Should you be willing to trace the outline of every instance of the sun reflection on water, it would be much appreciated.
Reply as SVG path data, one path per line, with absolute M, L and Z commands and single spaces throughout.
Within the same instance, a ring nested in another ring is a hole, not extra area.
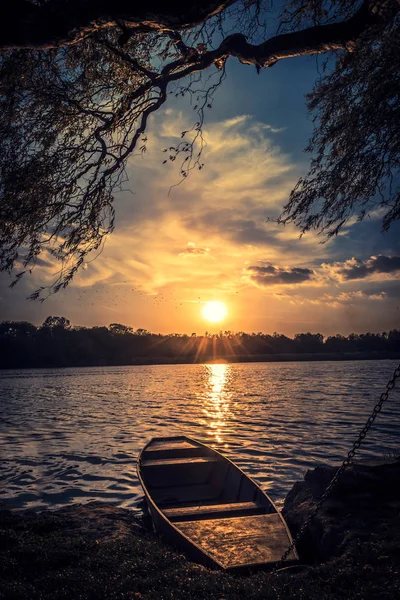
M 231 377 L 231 366 L 228 364 L 206 364 L 208 380 L 208 385 L 206 384 L 207 393 L 203 407 L 203 412 L 206 417 L 206 423 L 208 427 L 207 434 L 221 446 L 224 442 L 223 436 L 225 431 L 227 418 L 230 412 L 231 394 L 229 390 L 229 381 Z

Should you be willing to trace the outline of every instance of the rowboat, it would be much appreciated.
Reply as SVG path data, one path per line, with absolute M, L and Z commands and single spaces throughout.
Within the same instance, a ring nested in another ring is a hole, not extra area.
M 227 570 L 244 568 L 271 567 L 279 560 L 292 541 L 289 530 L 282 516 L 266 493 L 234 463 L 212 448 L 186 436 L 154 438 L 143 448 L 138 458 L 137 470 L 155 530 L 170 542 L 185 552 L 190 559 L 210 567 Z M 292 564 L 299 560 L 294 548 L 284 565 Z

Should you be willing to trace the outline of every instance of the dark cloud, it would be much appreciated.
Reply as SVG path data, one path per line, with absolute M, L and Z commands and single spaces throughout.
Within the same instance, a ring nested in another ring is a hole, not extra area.
M 337 273 L 342 276 L 345 280 L 362 279 L 367 277 L 370 275 L 378 273 L 395 273 L 400 271 L 400 256 L 393 256 L 377 255 L 379 256 L 374 256 L 364 261 L 357 259 L 353 259 L 344 263 L 342 267 L 337 268 Z
M 46 251 L 44 251 L 41 257 L 36 257 L 35 262 L 36 266 L 46 267 L 50 267 L 50 268 L 55 266 L 55 261 L 50 259 L 51 260 L 48 260 L 43 257 L 50 254 Z M 24 264 L 24 260 L 26 260 L 27 256 L 22 254 L 16 264 L 17 270 L 24 270 L 25 268 Z
M 37 265 L 45 267 L 54 267 L 54 262 L 51 262 L 42 258 L 38 257 L 35 262 L 36 262 Z
M 362 256 L 370 257 L 379 255 L 392 256 L 399 255 L 400 249 L 400 222 L 394 222 L 389 231 L 383 234 L 380 230 L 381 222 L 378 218 L 357 222 L 348 227 L 346 235 L 336 236 L 330 239 L 327 245 L 329 249 L 329 257 L 322 262 L 331 262 L 332 260 L 344 262 L 350 256 Z
M 364 293 L 369 296 L 373 296 L 383 294 L 388 298 L 394 300 L 400 300 L 400 280 L 388 280 L 369 284 L 363 287 Z
M 246 210 L 246 212 L 251 213 L 251 218 L 240 218 L 237 210 L 227 209 L 211 210 L 211 209 L 200 214 L 186 217 L 185 224 L 190 230 L 205 232 L 204 231 L 223 236 L 233 242 L 240 244 L 252 245 L 281 246 L 288 247 L 287 242 L 283 242 L 278 236 L 281 231 L 278 227 L 272 228 L 270 224 L 266 224 L 266 216 L 264 211 Z
M 303 283 L 314 278 L 314 272 L 312 269 L 296 267 L 290 268 L 285 268 L 277 267 L 269 263 L 262 263 L 262 265 L 251 266 L 247 268 L 251 281 L 262 287 L 279 284 L 287 284 L 291 285 Z
M 262 227 L 260 226 L 260 222 L 255 222 L 251 220 L 241 219 L 243 220 L 238 219 L 228 224 L 227 231 L 231 240 L 240 244 L 261 245 L 277 245 L 278 241 L 278 232 L 267 231 Z

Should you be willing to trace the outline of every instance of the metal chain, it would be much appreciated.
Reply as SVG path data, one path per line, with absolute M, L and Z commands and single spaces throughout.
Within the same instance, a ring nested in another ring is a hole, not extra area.
M 280 566 L 288 557 L 293 550 L 300 539 L 308 528 L 310 524 L 321 508 L 326 499 L 327 499 L 338 482 L 345 469 L 349 466 L 356 452 L 360 447 L 367 433 L 374 422 L 384 403 L 388 398 L 390 391 L 395 387 L 396 381 L 400 376 L 400 363 L 395 370 L 391 378 L 386 385 L 386 389 L 381 395 L 379 401 L 374 407 L 372 413 L 367 420 L 364 426 L 361 430 L 357 439 L 354 443 L 346 458 L 340 466 L 311 513 L 301 527 L 297 534 L 288 548 L 281 557 L 280 561 L 276 563 L 274 570 L 275 573 Z

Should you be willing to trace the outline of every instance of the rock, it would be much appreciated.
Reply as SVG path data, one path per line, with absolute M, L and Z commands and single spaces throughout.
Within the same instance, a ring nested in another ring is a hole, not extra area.
M 359 461 L 350 466 L 342 475 L 338 483 L 296 546 L 303 560 L 310 562 L 322 562 L 336 556 L 357 551 L 360 540 L 382 534 L 382 527 L 390 528 L 395 521 L 399 527 L 400 501 L 400 459 L 386 461 Z M 338 469 L 328 465 L 320 465 L 307 472 L 303 482 L 297 482 L 289 493 L 284 504 L 283 513 L 294 537 L 312 511 Z

